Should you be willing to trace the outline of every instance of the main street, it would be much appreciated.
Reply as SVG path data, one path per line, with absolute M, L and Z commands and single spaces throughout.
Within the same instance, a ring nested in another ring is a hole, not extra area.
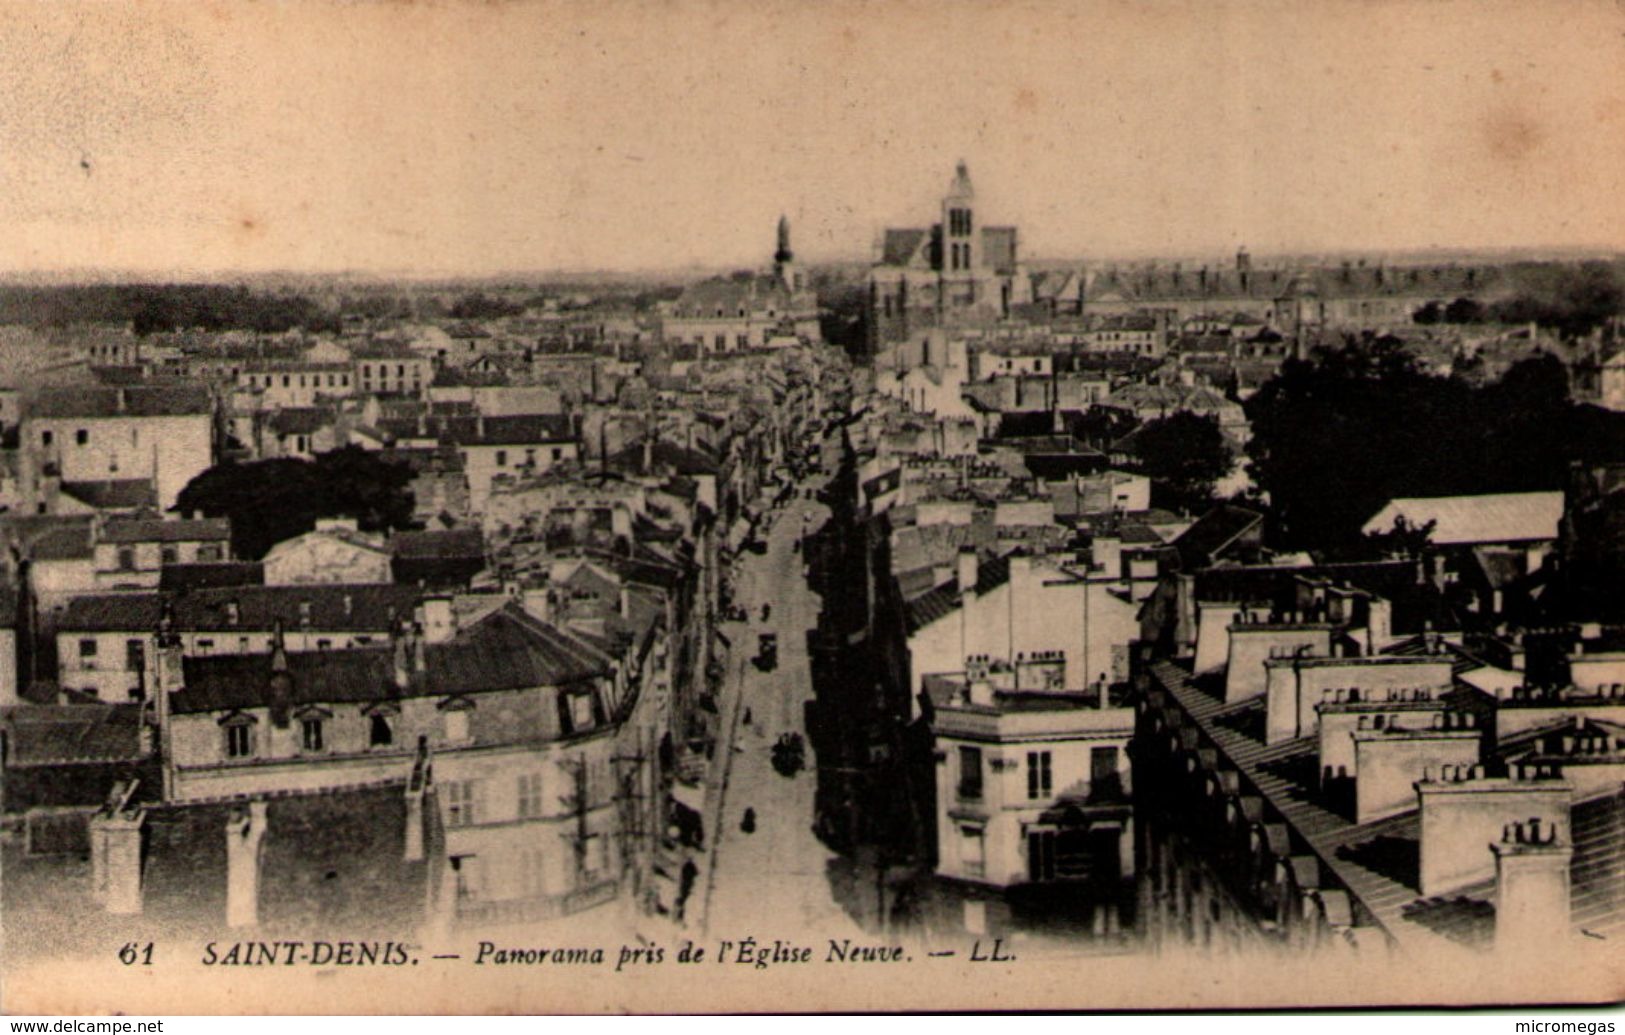
M 732 738 L 725 736 L 718 750 L 726 750 L 720 816 L 708 817 L 716 843 L 708 886 L 707 931 L 722 938 L 791 936 L 829 938 L 858 937 L 862 932 L 833 898 L 827 867 L 839 857 L 814 836 L 815 760 L 805 726 L 805 705 L 813 696 L 807 644 L 807 633 L 815 627 L 821 602 L 803 577 L 804 555 L 794 546 L 805 528 L 818 528 L 829 515 L 823 503 L 804 498 L 806 489 L 823 487 L 828 477 L 818 472 L 796 486 L 796 497 L 777 512 L 764 555 L 744 552 L 734 597 L 748 608 L 749 622 L 729 624 L 727 633 L 734 638 L 730 693 L 737 695 L 737 704 L 724 710 L 724 721 L 732 724 Z M 806 768 L 790 777 L 781 776 L 771 765 L 771 746 L 786 732 L 801 735 L 807 746 Z M 777 634 L 778 666 L 764 673 L 752 663 L 761 633 Z M 755 832 L 740 829 L 746 808 L 755 810 Z M 770 620 L 761 621 L 762 605 L 771 605 Z

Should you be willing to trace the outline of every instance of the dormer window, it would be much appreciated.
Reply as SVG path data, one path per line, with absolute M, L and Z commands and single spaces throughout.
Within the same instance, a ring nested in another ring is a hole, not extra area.
M 224 754 L 229 759 L 244 759 L 254 757 L 257 748 L 255 732 L 256 718 L 249 714 L 236 711 L 221 721 L 224 745 Z
M 452 743 L 462 743 L 471 740 L 471 715 L 474 709 L 474 703 L 465 697 L 454 697 L 440 704 L 443 715 L 445 741 Z
M 398 707 L 385 701 L 363 710 L 363 715 L 368 719 L 368 747 L 373 748 L 385 748 L 393 746 L 395 742 L 395 730 L 394 725 L 399 715 Z

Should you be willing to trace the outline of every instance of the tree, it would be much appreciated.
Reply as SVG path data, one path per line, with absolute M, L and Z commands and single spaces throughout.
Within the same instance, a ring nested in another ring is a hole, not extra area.
M 258 560 L 276 543 L 311 530 L 319 517 L 353 517 L 364 531 L 386 531 L 410 526 L 415 502 L 408 487 L 414 475 L 409 467 L 388 461 L 353 446 L 316 456 L 314 462 L 286 457 L 243 464 L 228 462 L 202 472 L 181 491 L 174 510 L 231 519 L 234 552 L 243 559 Z
M 1153 481 L 1153 501 L 1155 505 L 1184 510 L 1202 510 L 1211 503 L 1215 483 L 1228 472 L 1232 464 L 1231 454 L 1215 419 L 1180 411 L 1169 417 L 1150 421 L 1137 430 L 1130 441 L 1141 471 Z
M 1476 389 L 1459 378 L 1436 377 L 1421 370 L 1398 343 L 1378 339 L 1354 342 L 1309 362 L 1292 361 L 1245 404 L 1254 433 L 1248 447 L 1252 477 L 1272 501 L 1272 538 L 1276 546 L 1334 553 L 1360 547 L 1362 523 L 1392 498 L 1558 489 L 1569 463 L 1625 459 L 1625 416 L 1570 402 L 1563 365 L 1551 356 L 1538 356 L 1515 365 L 1500 382 Z
M 1451 324 L 1468 324 L 1481 322 L 1485 315 L 1484 307 L 1473 299 L 1458 297 L 1445 308 L 1443 314 L 1443 322 Z
M 1414 560 L 1421 558 L 1430 544 L 1437 522 L 1431 520 L 1421 525 L 1412 525 L 1401 515 L 1396 518 L 1393 526 L 1388 530 L 1366 534 L 1364 540 L 1371 556 L 1376 559 L 1395 558 Z

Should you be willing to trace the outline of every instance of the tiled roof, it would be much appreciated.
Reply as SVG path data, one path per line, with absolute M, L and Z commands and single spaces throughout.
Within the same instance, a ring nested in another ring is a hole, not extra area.
M 336 421 L 336 411 L 328 407 L 287 407 L 277 410 L 271 417 L 268 427 L 279 436 L 298 434 L 310 435 L 323 428 L 332 426 Z
M 156 489 L 152 481 L 147 479 L 130 479 L 86 482 L 61 482 L 61 492 L 98 510 L 112 509 L 155 508 L 158 502 Z
M 928 234 L 927 230 L 915 228 L 887 229 L 884 235 L 880 264 L 890 266 L 904 266 L 911 262 Z
M 611 659 L 574 635 L 534 618 L 513 604 L 491 612 L 444 643 L 424 645 L 424 669 L 411 673 L 405 688 L 397 685 L 393 647 L 287 653 L 288 671 L 293 683 L 292 703 L 354 703 L 416 697 L 560 686 L 609 673 Z M 184 688 L 171 695 L 171 709 L 177 713 L 209 712 L 265 705 L 271 666 L 268 654 L 197 656 L 184 659 Z
M 650 450 L 654 468 L 671 470 L 683 476 L 716 475 L 719 469 L 718 461 L 700 448 L 691 449 L 663 440 L 654 442 Z M 644 470 L 642 444 L 633 444 L 613 454 L 608 461 L 609 466 L 618 470 L 630 470 L 647 474 L 653 472 Z
M 224 541 L 230 538 L 230 521 L 226 519 L 195 519 L 172 520 L 138 519 L 112 519 L 103 526 L 100 540 L 112 543 Z
M 136 705 L 99 705 L 41 706 L 25 705 L 11 709 L 4 719 L 8 738 L 7 766 L 30 766 L 90 762 L 136 761 L 146 756 L 140 707 Z
M 763 274 L 755 274 L 747 276 L 710 278 L 689 286 L 673 304 L 671 313 L 676 317 L 713 317 L 720 308 L 724 317 L 735 317 L 740 307 L 750 313 L 765 307 L 773 307 L 781 311 L 789 307 L 791 303 L 790 293 L 779 278 Z
M 309 628 L 323 630 L 349 630 L 365 632 L 387 630 L 394 619 L 410 615 L 421 593 L 413 586 L 387 584 L 287 586 L 244 585 L 198 590 L 182 594 L 148 593 L 122 593 L 83 595 L 70 600 L 58 627 L 74 631 L 154 630 L 162 616 L 164 599 L 171 596 L 175 627 L 183 631 L 268 631 L 280 621 L 287 630 L 302 627 L 302 604 L 309 604 Z M 238 620 L 230 621 L 228 604 L 237 604 Z
M 29 398 L 25 413 L 34 418 L 65 418 L 156 417 L 186 415 L 206 415 L 212 411 L 212 399 L 206 387 L 190 385 L 163 385 L 96 388 L 81 387 L 59 390 L 45 389 Z
M 935 622 L 958 609 L 960 605 L 959 583 L 957 575 L 930 591 L 905 603 L 905 623 L 909 635 Z M 1009 557 L 980 561 L 975 593 L 979 596 L 987 593 L 1009 581 Z
M 422 431 L 417 418 L 391 418 L 378 420 L 379 429 L 395 439 L 431 438 L 441 443 L 462 446 L 494 446 L 568 442 L 574 440 L 568 415 L 525 415 L 489 417 L 431 415 L 423 419 Z
M 90 560 L 94 553 L 94 532 L 90 517 L 54 517 L 14 519 L 9 528 L 11 539 L 21 545 L 24 555 L 38 561 Z
M 1436 545 L 1472 544 L 1556 539 L 1564 509 L 1564 493 L 1554 491 L 1420 498 L 1395 498 L 1364 524 L 1364 533 L 1389 532 L 1400 517 L 1412 528 L 1436 522 L 1429 540 Z
M 264 577 L 263 564 L 259 562 L 231 561 L 171 564 L 164 565 L 161 572 L 159 589 L 167 591 L 187 591 L 212 588 L 263 585 Z
M 396 558 L 476 558 L 484 561 L 484 538 L 479 528 L 461 528 L 457 529 L 398 532 L 391 536 L 388 545 Z
M 1263 515 L 1245 508 L 1224 504 L 1209 511 L 1172 542 L 1178 551 L 1186 572 L 1209 566 L 1221 556 L 1226 547 L 1261 523 Z

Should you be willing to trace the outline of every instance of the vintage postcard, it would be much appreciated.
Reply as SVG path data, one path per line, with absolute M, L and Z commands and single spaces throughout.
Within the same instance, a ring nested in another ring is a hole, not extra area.
M 1084 1010 L 1613 1003 L 1625 988 L 1625 6 L 1597 2 L 847 2 L 66 2 L 0 1 L 0 1003 L 8 1014 L 451 1014 Z

